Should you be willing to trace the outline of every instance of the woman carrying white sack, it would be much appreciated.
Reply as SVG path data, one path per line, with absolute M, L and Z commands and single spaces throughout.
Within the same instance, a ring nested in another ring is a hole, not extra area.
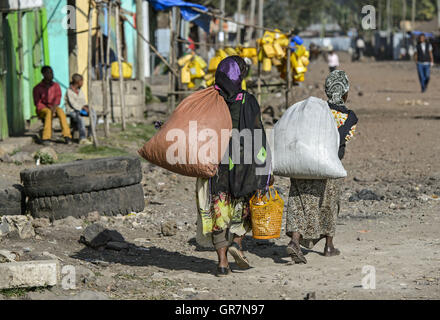
M 310 249 L 321 240 L 325 238 L 326 242 L 323 255 L 329 257 L 340 255 L 340 251 L 334 247 L 333 240 L 335 235 L 336 221 L 340 208 L 341 179 L 307 180 L 292 178 L 288 202 L 287 219 L 287 235 L 292 238 L 286 250 L 295 263 L 308 263 L 302 252 L 300 245 Z M 358 120 L 354 112 L 346 108 L 345 103 L 348 97 L 349 81 L 345 71 L 337 70 L 330 73 L 325 82 L 325 90 L 328 97 L 328 105 L 331 110 L 336 122 L 340 136 L 339 157 L 341 161 L 344 156 L 346 144 L 353 136 Z

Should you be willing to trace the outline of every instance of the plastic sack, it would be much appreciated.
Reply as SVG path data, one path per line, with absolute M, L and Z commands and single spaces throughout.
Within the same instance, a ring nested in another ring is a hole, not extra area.
M 228 106 L 214 86 L 194 93 L 182 101 L 163 126 L 138 152 L 144 158 L 150 162 L 178 174 L 192 177 L 209 178 L 215 175 L 219 164 L 228 147 L 232 126 L 232 122 Z
M 347 173 L 344 168 L 338 156 L 340 138 L 334 117 L 331 112 L 327 102 L 315 97 L 311 97 L 303 101 L 297 103 L 288 109 L 274 127 L 273 138 L 269 140 L 273 143 L 272 150 L 275 150 L 272 154 L 273 172 L 277 175 L 299 179 L 317 179 L 340 178 L 346 177 Z

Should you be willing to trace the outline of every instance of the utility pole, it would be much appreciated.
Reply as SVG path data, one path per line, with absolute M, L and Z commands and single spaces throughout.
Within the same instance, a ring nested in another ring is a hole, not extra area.
M 254 25 L 255 23 L 255 14 L 256 0 L 251 0 L 250 9 L 249 20 L 249 24 Z M 248 44 L 249 45 L 252 38 L 253 30 L 253 29 L 254 28 L 250 27 L 247 34 L 246 41 Z
M 223 19 L 220 19 L 219 24 L 219 41 L 221 45 L 222 49 L 224 46 L 225 36 L 223 27 L 224 21 Z M 226 16 L 225 15 L 225 0 L 221 0 L 220 4 L 221 16 L 222 17 Z
M 263 27 L 263 22 L 264 16 L 263 18 L 264 4 L 264 0 L 259 0 L 258 15 L 258 25 L 260 28 Z M 257 35 L 258 33 L 258 38 L 262 38 L 263 36 L 263 30 L 261 29 L 259 29 Z

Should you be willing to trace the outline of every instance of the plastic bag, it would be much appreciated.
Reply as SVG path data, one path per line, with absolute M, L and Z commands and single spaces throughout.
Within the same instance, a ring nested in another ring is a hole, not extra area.
M 346 177 L 347 173 L 344 168 L 338 156 L 340 138 L 336 123 L 328 105 L 325 101 L 315 97 L 311 97 L 303 101 L 297 103 L 288 109 L 274 127 L 273 136 L 270 140 L 273 144 L 273 171 L 277 175 L 299 179 L 317 179 L 340 178 Z

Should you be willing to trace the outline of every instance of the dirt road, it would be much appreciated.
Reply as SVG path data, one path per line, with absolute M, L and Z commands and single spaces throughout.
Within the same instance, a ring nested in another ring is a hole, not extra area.
M 87 221 L 68 221 L 41 229 L 37 240 L 2 239 L 0 247 L 10 250 L 20 250 L 34 258 L 46 251 L 62 259 L 62 265 L 73 265 L 77 267 L 77 289 L 69 291 L 58 288 L 26 293 L 18 298 L 34 299 L 67 297 L 88 290 L 111 298 L 124 299 L 304 299 L 308 293 L 315 293 L 316 299 L 440 299 L 440 163 L 438 159 L 440 152 L 440 69 L 433 69 L 431 83 L 427 93 L 420 94 L 415 65 L 409 62 L 391 62 L 352 63 L 342 56 L 342 68 L 346 70 L 351 81 L 351 90 L 347 107 L 355 110 L 360 120 L 357 133 L 353 141 L 349 143 L 344 164 L 349 174 L 344 183 L 342 210 L 338 222 L 335 244 L 343 252 L 340 257 L 326 258 L 321 255 L 324 243 L 320 243 L 306 255 L 308 265 L 293 265 L 285 253 L 286 235 L 275 241 L 257 241 L 249 237 L 245 244 L 253 268 L 246 271 L 236 270 L 229 278 L 217 279 L 213 274 L 216 261 L 215 251 L 199 249 L 195 243 L 196 206 L 194 196 L 195 180 L 175 175 L 144 162 L 144 184 L 147 206 L 143 213 L 126 217 L 104 218 L 100 221 L 111 229 L 116 229 L 125 237 L 130 247 L 121 251 L 104 250 L 95 251 L 77 242 Z M 317 62 L 310 65 L 306 81 L 301 88 L 296 88 L 295 95 L 299 100 L 310 94 L 324 98 L 323 85 L 327 70 L 325 62 Z M 349 197 L 366 188 L 383 197 L 383 201 L 366 201 L 348 202 Z M 161 233 L 161 222 L 176 222 L 175 235 L 165 237 Z M 289 180 L 278 177 L 276 184 L 285 199 L 288 194 Z M 375 273 L 375 289 L 363 289 L 362 278 Z M 20 168 L 11 164 L 5 171 L 11 175 Z

